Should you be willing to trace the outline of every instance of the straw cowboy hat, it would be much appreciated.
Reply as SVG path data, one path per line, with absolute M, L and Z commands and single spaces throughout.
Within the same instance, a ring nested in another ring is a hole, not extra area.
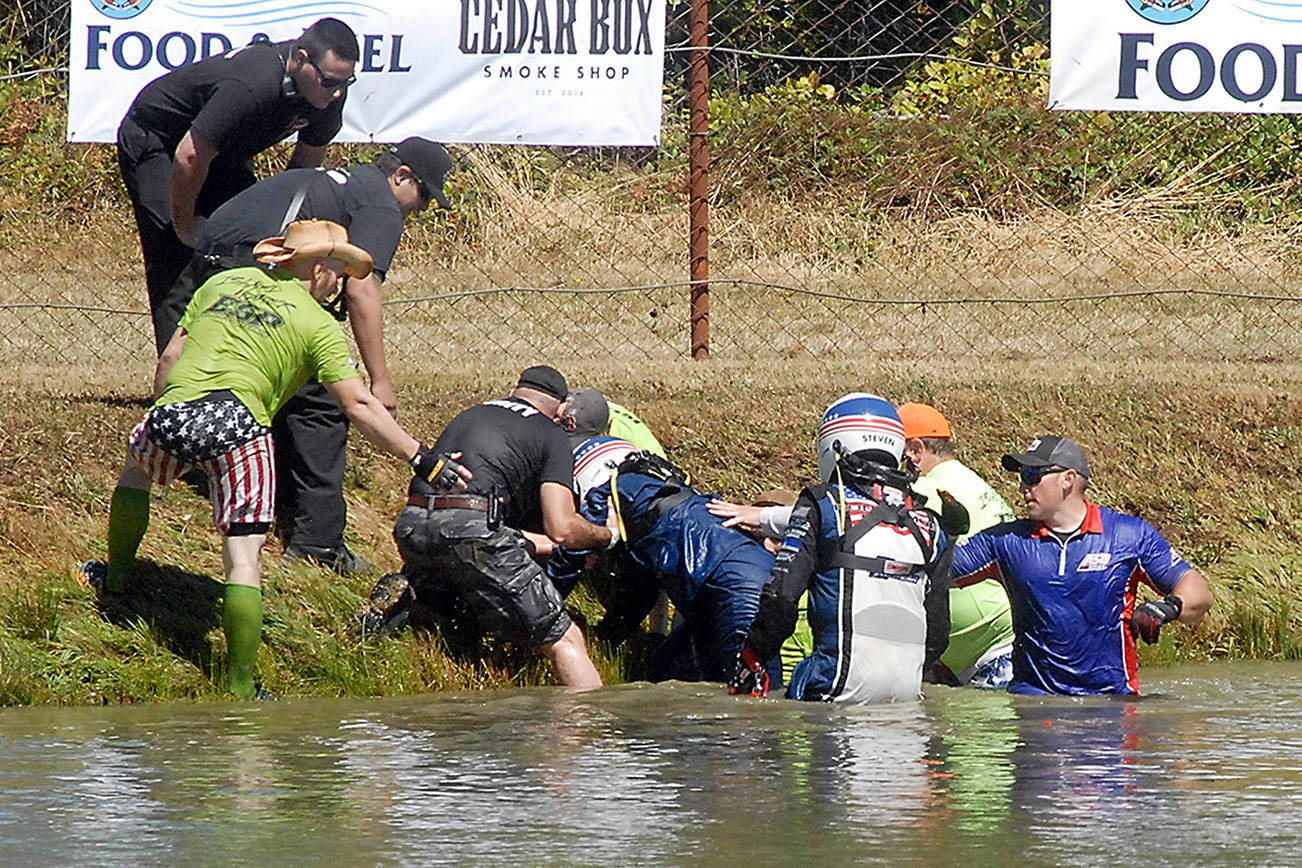
M 261 241 L 254 247 L 253 254 L 261 262 L 276 265 L 295 260 L 311 260 L 321 258 L 331 258 L 342 262 L 348 275 L 359 278 L 366 277 L 372 271 L 373 263 L 372 257 L 364 250 L 348 242 L 347 231 L 340 225 L 330 221 L 313 219 L 296 221 L 289 224 L 283 237 L 268 238 Z

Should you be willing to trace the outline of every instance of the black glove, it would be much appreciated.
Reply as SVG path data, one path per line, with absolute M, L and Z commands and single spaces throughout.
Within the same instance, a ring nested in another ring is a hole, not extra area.
M 416 454 L 410 461 L 415 475 L 429 483 L 439 490 L 453 490 L 464 486 L 463 478 L 470 475 L 461 464 L 445 453 L 437 453 L 421 443 Z
M 747 694 L 756 697 L 765 697 L 768 693 L 770 679 L 763 662 L 752 645 L 746 644 L 738 654 L 734 673 L 728 683 L 729 692 L 734 695 Z
M 1153 644 L 1158 642 L 1161 626 L 1178 618 L 1182 610 L 1182 599 L 1172 594 L 1161 600 L 1147 602 L 1137 607 L 1133 612 L 1130 627 L 1132 635 L 1143 639 L 1146 643 Z
M 970 515 L 965 506 L 958 502 L 950 492 L 942 490 L 938 492 L 942 503 L 939 511 L 941 516 L 941 525 L 946 534 L 954 538 L 960 537 L 967 533 L 970 528 Z

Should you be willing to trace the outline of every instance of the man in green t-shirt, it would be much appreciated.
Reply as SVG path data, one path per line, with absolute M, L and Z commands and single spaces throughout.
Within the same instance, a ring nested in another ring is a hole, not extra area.
M 1012 621 L 1009 601 L 1002 585 L 989 579 L 963 588 L 949 588 L 951 627 L 948 646 L 931 676 L 939 682 L 998 688 L 1006 687 L 1011 677 Z M 970 521 L 969 532 L 956 538 L 959 543 L 979 531 L 1016 518 L 1008 503 L 981 478 L 957 459 L 952 442 L 952 430 L 946 418 L 933 405 L 911 402 L 897 408 L 905 432 L 905 458 L 920 474 L 912 490 L 928 496 L 928 505 L 940 503 L 939 491 L 947 491 L 967 510 Z
M 260 578 L 261 552 L 273 517 L 275 470 L 270 424 L 275 413 L 311 376 L 321 382 L 363 434 L 378 447 L 410 462 L 417 475 L 448 487 L 464 484 L 458 463 L 434 453 L 401 428 L 361 381 L 348 359 L 348 346 L 338 323 L 322 305 L 337 291 L 344 274 L 359 278 L 369 275 L 373 261 L 365 251 L 347 242 L 347 230 L 335 223 L 313 220 L 290 223 L 284 236 L 263 240 L 254 249 L 255 258 L 273 268 L 238 268 L 215 275 L 197 290 L 158 361 L 154 381 L 156 401 L 129 436 L 126 460 L 110 504 L 107 564 L 93 559 L 78 569 L 78 581 L 100 593 L 119 594 L 126 589 L 128 574 L 149 521 L 149 491 L 152 481 L 163 485 L 195 466 L 207 472 L 215 523 L 222 535 L 225 588 L 223 624 L 227 639 L 229 688 L 239 698 L 265 696 L 254 680 L 263 609 Z

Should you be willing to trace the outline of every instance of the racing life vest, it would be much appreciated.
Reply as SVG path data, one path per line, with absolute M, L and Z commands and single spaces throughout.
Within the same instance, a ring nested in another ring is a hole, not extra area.
M 802 673 L 798 668 L 792 679 L 794 691 L 821 695 L 824 700 L 859 703 L 918 700 L 926 649 L 927 619 L 924 602 L 931 584 L 930 569 L 939 556 L 937 522 L 932 514 L 914 508 L 908 496 L 876 485 L 868 498 L 848 487 L 830 486 L 818 503 L 822 520 L 815 577 L 810 585 L 811 622 L 815 633 L 815 650 Z
M 632 543 L 645 537 L 668 511 L 698 493 L 690 484 L 690 475 L 660 455 L 647 451 L 630 453 L 611 471 L 611 501 L 617 511 L 625 539 Z M 618 476 L 637 474 L 659 481 L 661 485 L 654 498 L 639 509 L 620 493 Z

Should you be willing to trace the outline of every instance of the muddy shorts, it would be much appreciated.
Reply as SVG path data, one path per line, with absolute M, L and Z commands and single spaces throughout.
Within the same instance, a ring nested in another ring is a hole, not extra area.
M 196 466 L 208 475 L 214 522 L 223 534 L 231 534 L 233 525 L 253 526 L 263 532 L 273 519 L 276 477 L 270 429 L 259 425 L 242 403 L 234 401 L 238 408 L 231 408 L 228 401 L 200 401 L 183 404 L 167 405 L 151 410 L 132 431 L 128 443 L 128 454 L 141 465 L 156 483 L 164 485 Z
M 404 572 L 413 586 L 459 596 L 471 610 L 483 630 L 499 638 L 533 647 L 550 644 L 561 638 L 573 625 L 560 595 L 528 551 L 523 536 L 512 528 L 487 529 L 485 513 L 459 508 L 429 510 L 409 504 L 400 516 L 394 530 L 395 542 L 404 561 Z

